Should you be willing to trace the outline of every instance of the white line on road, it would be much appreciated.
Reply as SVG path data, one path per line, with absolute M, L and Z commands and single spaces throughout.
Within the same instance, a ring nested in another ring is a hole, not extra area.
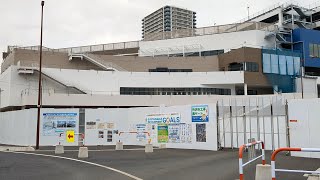
M 41 154 L 32 153 L 20 152 L 10 152 L 12 153 L 23 154 L 39 156 L 50 157 L 56 158 L 69 160 L 83 163 L 92 165 L 107 169 L 121 174 L 136 180 L 144 180 L 142 179 L 130 174 L 117 169 L 102 165 L 94 163 L 87 161 L 76 159 L 60 156 L 49 155 Z

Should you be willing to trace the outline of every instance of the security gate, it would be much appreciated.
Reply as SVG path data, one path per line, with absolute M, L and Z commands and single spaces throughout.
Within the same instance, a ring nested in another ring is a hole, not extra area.
M 294 99 L 297 97 L 286 97 L 282 95 L 270 95 L 268 96 L 245 96 L 225 98 L 218 101 L 217 105 L 218 133 L 218 142 L 220 148 L 238 148 L 240 145 L 248 143 L 248 139 L 262 140 L 265 144 L 267 150 L 274 150 L 277 148 L 289 146 L 289 135 L 287 113 L 287 99 Z

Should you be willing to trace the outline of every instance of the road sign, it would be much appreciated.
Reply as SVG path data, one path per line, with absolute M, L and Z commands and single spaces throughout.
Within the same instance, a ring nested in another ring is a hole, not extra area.
M 68 130 L 66 133 L 66 138 L 67 142 L 72 143 L 73 143 L 75 138 L 74 135 L 75 134 L 73 130 Z

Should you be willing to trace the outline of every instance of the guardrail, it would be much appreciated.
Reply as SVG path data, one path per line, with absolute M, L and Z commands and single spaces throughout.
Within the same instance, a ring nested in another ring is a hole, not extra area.
M 139 48 L 139 42 L 141 41 L 130 41 L 128 42 L 123 42 L 115 43 L 103 44 L 93 45 L 83 46 L 73 47 L 63 48 L 53 49 L 45 47 L 42 48 L 43 51 L 56 52 L 75 53 L 93 52 L 100 51 L 113 50 L 122 49 Z M 36 51 L 40 50 L 40 46 L 28 46 L 24 47 L 16 46 L 8 46 L 8 52 L 10 52 L 14 50 L 15 49 L 37 50 Z
M 170 31 L 165 32 L 149 33 L 145 34 L 144 37 L 143 41 L 150 41 L 159 40 L 170 39 L 188 37 L 201 36 L 205 35 L 218 34 L 234 32 L 246 31 L 251 30 L 260 30 L 273 32 L 277 30 L 279 28 L 275 25 L 261 22 L 240 22 L 242 23 L 238 23 L 222 25 L 196 28 L 188 29 L 181 29 Z
M 253 142 L 240 146 L 239 151 L 239 176 L 240 180 L 244 180 L 243 168 L 249 164 L 259 159 L 260 158 L 262 158 L 262 164 L 265 165 L 265 149 L 264 142 L 262 141 L 256 141 L 254 142 Z M 254 158 L 253 157 L 249 159 L 249 161 L 245 163 L 243 163 L 243 155 L 244 149 L 249 147 L 254 149 L 255 151 L 255 145 L 259 145 L 257 144 L 261 144 L 262 153 L 261 155 Z
M 315 174 L 319 174 L 320 176 L 320 171 L 312 171 L 298 170 L 280 169 L 276 169 L 275 166 L 276 155 L 280 152 L 285 151 L 292 151 L 309 152 L 320 152 L 320 148 L 278 148 L 280 149 L 276 149 L 272 154 L 271 159 L 271 166 L 272 180 L 276 180 L 276 172 L 281 172 L 302 173 Z

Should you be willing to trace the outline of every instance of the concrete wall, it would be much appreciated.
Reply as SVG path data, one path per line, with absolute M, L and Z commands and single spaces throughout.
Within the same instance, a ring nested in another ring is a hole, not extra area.
M 38 73 L 33 75 L 27 74 L 28 75 L 18 74 L 17 66 L 11 66 L 4 72 L 0 76 L 0 87 L 2 91 L 1 93 L 0 106 L 1 108 L 11 106 L 21 106 L 22 96 L 31 91 L 36 94 L 38 91 Z M 42 89 L 44 94 L 47 94 L 51 92 L 62 93 L 66 94 L 71 93 L 76 93 L 76 91 L 68 88 L 64 85 L 53 80 L 47 77 L 43 76 L 42 83 Z
M 307 148 L 320 148 L 320 143 L 319 139 L 320 133 L 319 129 L 320 125 L 319 116 L 320 118 L 320 99 L 303 99 L 299 100 L 293 100 L 289 101 L 288 105 L 289 109 L 288 108 L 289 113 L 288 118 L 289 118 L 290 136 L 290 147 Z M 302 152 L 292 152 L 293 156 L 305 157 L 320 158 L 320 153 Z
M 117 130 L 121 132 L 137 131 L 136 128 L 136 124 L 146 124 L 146 115 L 152 114 L 167 113 L 179 113 L 181 117 L 181 123 L 191 124 L 192 130 L 192 139 L 190 143 L 166 143 L 168 148 L 196 149 L 207 150 L 217 150 L 217 137 L 216 114 L 216 104 L 209 104 L 209 122 L 206 122 L 206 142 L 196 142 L 196 123 L 191 121 L 191 105 L 181 106 L 164 107 L 142 108 L 118 109 L 87 109 L 85 115 L 86 113 L 86 122 L 96 122 L 98 127 L 98 123 L 113 123 L 115 127 L 111 128 L 99 129 L 98 128 L 92 129 L 86 129 L 86 145 L 114 145 L 118 140 L 122 141 L 126 145 L 145 145 L 147 142 L 147 138 L 141 141 L 137 141 L 136 134 L 123 134 L 120 136 L 117 134 L 113 134 L 113 142 L 107 142 L 107 130 L 114 131 L 112 130 Z M 158 146 L 159 144 L 157 138 L 157 130 L 145 130 L 151 133 L 152 145 Z M 104 138 L 98 138 L 98 131 L 104 131 Z
M 79 60 L 69 61 L 68 54 L 69 53 L 51 52 L 47 51 L 43 51 L 43 67 L 59 68 L 72 69 L 82 69 L 87 70 L 92 69 L 96 70 L 100 70 L 102 69 L 93 64 L 87 61 L 83 61 Z M 1 72 L 3 72 L 11 65 L 17 65 L 19 61 L 21 66 L 34 66 L 38 67 L 39 65 L 39 58 L 40 56 L 39 51 L 29 50 L 19 49 L 15 49 L 3 62 L 1 68 Z
M 142 56 L 148 56 L 152 55 L 152 51 L 155 49 L 159 51 L 159 49 L 164 48 L 170 48 L 175 49 L 175 47 L 189 46 L 190 47 L 193 45 L 197 46 L 201 45 L 201 48 L 197 50 L 197 48 L 189 49 L 185 49 L 185 52 L 193 51 L 198 52 L 199 50 L 204 51 L 215 50 L 219 50 L 223 49 L 225 52 L 241 47 L 245 46 L 252 47 L 272 47 L 274 43 L 269 42 L 264 39 L 266 32 L 259 30 L 251 30 L 249 31 L 245 31 L 228 33 L 216 34 L 200 36 L 181 38 L 163 40 L 151 41 L 144 41 L 140 42 L 140 46 L 139 55 Z M 179 52 L 174 51 L 173 53 L 177 53 Z M 179 53 L 183 52 L 181 49 Z M 156 55 L 160 53 L 155 52 Z M 162 52 L 162 53 L 168 53 L 166 52 Z
M 243 72 L 235 71 L 237 72 L 203 72 L 181 73 L 160 73 L 138 72 L 118 72 L 96 71 L 84 71 L 86 70 L 76 71 L 78 70 L 56 69 L 48 68 L 43 70 L 45 73 L 58 80 L 62 79 L 66 79 L 68 83 L 73 85 L 84 91 L 95 94 L 111 94 L 115 95 L 120 93 L 120 87 L 210 87 L 228 87 L 230 88 L 234 86 L 234 84 L 239 84 L 243 83 L 244 79 Z
M 136 72 L 147 72 L 151 69 L 154 69 L 158 67 L 166 67 L 170 69 L 191 69 L 195 72 L 202 72 L 219 71 L 219 63 L 218 56 L 195 57 L 144 57 L 126 56 L 122 56 L 94 55 L 105 61 L 111 62 L 129 71 Z
M 239 49 L 235 49 L 229 52 L 219 55 L 219 66 L 220 70 L 228 71 L 228 67 L 230 63 L 234 63 L 235 62 L 239 63 L 248 62 L 253 62 L 258 64 L 258 68 L 259 68 L 258 72 L 244 72 L 245 76 L 245 82 L 248 86 L 248 90 L 257 90 L 259 95 L 260 94 L 265 94 L 266 92 L 270 93 L 270 90 L 266 91 L 262 88 L 269 88 L 271 87 L 270 83 L 267 78 L 263 73 L 262 62 L 262 54 L 261 49 L 244 47 Z M 271 93 L 273 93 L 272 90 Z
M 138 72 L 114 72 L 87 70 L 56 69 L 48 68 L 44 68 L 43 72 L 47 75 L 55 79 L 61 83 L 57 82 L 45 77 L 43 79 L 43 90 L 44 96 L 49 94 L 51 102 L 44 100 L 43 101 L 49 104 L 55 104 L 59 102 L 62 104 L 76 104 L 80 102 L 84 103 L 82 106 L 93 104 L 89 101 L 83 101 L 90 99 L 92 95 L 120 95 L 120 87 L 153 87 L 157 88 L 168 87 L 177 88 L 181 87 L 190 88 L 194 87 L 213 88 L 224 88 L 231 89 L 231 93 L 235 94 L 235 84 L 242 84 L 244 80 L 243 72 L 203 72 L 181 73 L 160 73 Z M 17 66 L 12 66 L 0 75 L 0 81 L 0 88 L 4 89 L 2 96 L 2 107 L 11 106 L 19 106 L 23 104 L 35 104 L 32 98 L 37 95 L 38 83 L 38 78 L 37 74 L 18 74 Z M 86 95 L 80 95 L 67 97 L 72 101 L 71 97 L 80 98 L 75 101 L 61 102 L 61 97 L 67 96 L 70 94 L 76 95 L 77 93 L 69 89 L 65 86 L 61 84 L 62 83 L 66 85 L 75 87 L 87 93 Z M 56 99 L 52 99 L 53 95 L 61 94 Z M 128 100 L 132 97 L 126 95 L 124 98 L 129 97 Z M 100 100 L 97 100 L 96 104 L 100 104 Z M 143 103 L 138 101 L 137 104 L 145 104 Z M 103 99 L 108 98 L 113 98 L 111 97 L 103 97 Z M 186 100 L 184 104 L 187 104 L 188 100 Z M 141 101 L 145 100 L 141 97 Z M 121 104 L 125 102 L 118 102 Z M 28 96 L 25 100 L 25 96 Z
M 115 64 L 129 71 L 136 72 L 147 72 L 151 69 L 154 69 L 158 67 L 167 67 L 170 69 L 191 69 L 195 72 L 201 72 L 218 71 L 218 56 L 202 57 L 186 57 L 188 58 L 180 57 L 148 57 L 126 56 L 120 56 L 106 55 L 101 52 L 94 52 L 95 56 L 102 60 Z M 43 67 L 51 68 L 64 69 L 98 70 L 102 70 L 101 68 L 93 64 L 88 61 L 75 58 L 71 61 L 69 61 L 68 53 L 57 52 L 53 52 L 43 51 Z M 16 49 L 3 61 L 1 68 L 1 72 L 3 72 L 11 65 L 17 65 L 18 63 L 22 66 L 32 66 L 39 67 L 39 51 L 28 50 L 20 49 Z

